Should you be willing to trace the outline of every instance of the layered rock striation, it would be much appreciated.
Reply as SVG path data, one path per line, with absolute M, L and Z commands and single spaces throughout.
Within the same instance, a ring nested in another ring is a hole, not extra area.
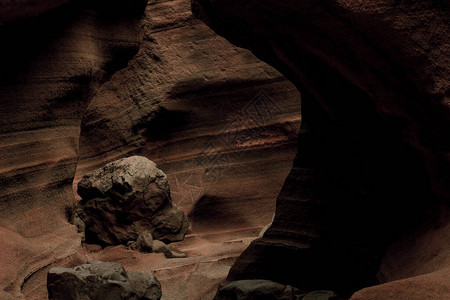
M 137 51 L 141 40 L 140 25 L 145 1 L 110 1 L 107 6 L 101 1 L 74 1 L 61 5 L 62 1 L 0 1 L 1 15 L 0 37 L 2 44 L 0 51 L 0 247 L 0 298 L 5 299 L 12 295 L 19 296 L 26 294 L 28 299 L 41 298 L 42 284 L 38 294 L 33 291 L 36 283 L 31 280 L 41 274 L 42 269 L 56 261 L 62 262 L 77 261 L 76 249 L 79 245 L 79 238 L 65 216 L 65 207 L 73 205 L 74 201 L 72 183 L 78 158 L 78 143 L 82 118 L 89 103 L 99 86 L 126 63 Z
M 124 156 L 142 155 L 151 159 L 167 174 L 171 187 L 173 202 L 188 215 L 192 212 L 192 229 L 197 232 L 228 231 L 257 231 L 269 222 L 273 214 L 275 199 L 295 156 L 298 130 L 300 123 L 300 96 L 294 85 L 272 67 L 256 58 L 250 51 L 235 46 L 216 34 L 200 20 L 193 17 L 189 1 L 181 0 L 151 2 L 147 6 L 142 47 L 126 68 L 118 72 L 99 90 L 88 108 L 82 124 L 80 142 L 80 159 L 74 184 L 80 180 L 82 175 Z M 211 215 L 213 210 L 217 220 L 203 220 L 202 215 Z M 258 210 L 254 213 L 247 213 L 254 209 Z
M 260 239 L 254 242 L 237 261 L 229 275 L 228 280 L 263 278 L 305 289 L 334 289 L 345 295 L 368 285 L 440 271 L 448 267 L 448 241 L 449 173 L 449 73 L 449 6 L 441 1 L 402 2 L 380 1 L 376 2 L 346 1 L 226 1 L 192 0 L 194 12 L 219 33 L 237 45 L 249 48 L 259 57 L 277 68 L 298 87 L 302 94 L 302 124 L 299 136 L 299 150 L 292 169 L 277 200 L 277 208 L 273 224 Z M 448 297 L 448 290 L 442 294 L 440 280 L 431 285 L 431 274 L 427 290 L 434 290 L 434 297 Z M 361 293 L 371 299 L 383 298 L 381 286 L 378 295 L 376 290 Z M 415 291 L 404 289 L 399 295 L 414 297 Z
M 139 153 L 154 160 L 167 174 L 172 185 L 172 199 L 187 215 L 201 198 L 192 216 L 195 221 L 192 228 L 204 237 L 192 243 L 199 249 L 185 248 L 199 257 L 189 262 L 189 268 L 176 265 L 172 270 L 166 270 L 165 286 L 173 288 L 175 297 L 183 297 L 187 294 L 214 293 L 212 287 L 224 276 L 235 257 L 245 246 L 247 236 L 254 236 L 271 219 L 275 199 L 294 158 L 299 124 L 300 96 L 294 86 L 272 67 L 260 61 L 247 50 L 234 46 L 192 16 L 189 1 L 161 1 L 148 4 L 144 24 L 141 17 L 147 1 L 1 1 L 0 32 L 2 41 L 0 64 L 0 166 L 0 298 L 21 297 L 40 299 L 47 297 L 44 286 L 46 271 L 52 266 L 74 266 L 87 261 L 76 229 L 67 222 L 66 210 L 74 205 L 72 182 L 77 165 L 75 187 L 83 175 L 117 159 Z M 202 254 L 208 260 L 207 265 L 218 265 L 218 270 L 212 277 L 207 268 L 197 268 Z M 181 279 L 174 285 L 171 280 L 188 269 L 197 275 Z M 209 210 L 217 212 L 220 227 L 213 220 L 204 218 Z M 231 240 L 243 237 L 245 242 L 233 241 L 222 248 L 215 241 Z M 129 264 L 138 270 L 141 266 L 130 260 Z M 264 117 L 255 117 L 261 107 Z M 203 284 L 202 289 L 196 288 L 197 280 Z M 180 286 L 189 280 L 188 289 Z
M 164 293 L 169 299 L 212 298 L 219 282 L 224 278 L 236 257 L 271 219 L 275 208 L 275 199 L 291 166 L 296 153 L 298 129 L 300 125 L 300 96 L 294 85 L 272 67 L 256 58 L 250 51 L 233 45 L 192 15 L 190 1 L 174 1 L 149 2 L 143 28 L 144 36 L 140 50 L 124 69 L 116 73 L 96 94 L 89 106 L 82 124 L 80 140 L 80 157 L 74 182 L 74 188 L 83 175 L 96 169 L 111 161 L 127 156 L 140 155 L 150 158 L 167 174 L 174 203 L 189 217 L 191 229 L 182 243 L 167 245 L 177 252 L 186 252 L 188 257 L 179 262 L 174 259 L 157 263 L 144 256 L 136 261 L 128 259 L 126 265 L 140 270 L 149 260 L 150 271 L 157 269 Z M 111 251 L 105 250 L 114 258 Z

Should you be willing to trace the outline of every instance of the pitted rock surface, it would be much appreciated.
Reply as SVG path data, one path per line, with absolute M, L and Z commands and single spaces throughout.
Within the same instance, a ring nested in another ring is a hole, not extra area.
M 150 232 L 153 237 L 168 242 L 179 241 L 183 239 L 188 227 L 187 217 L 171 202 L 169 184 L 167 178 L 163 171 L 157 168 L 156 164 L 144 157 L 133 156 L 112 162 L 97 170 L 84 176 L 78 185 L 78 192 L 82 199 L 77 210 L 78 215 L 85 224 L 86 236 L 86 241 L 95 242 L 105 245 L 124 244 L 128 242 L 137 240 L 141 233 Z

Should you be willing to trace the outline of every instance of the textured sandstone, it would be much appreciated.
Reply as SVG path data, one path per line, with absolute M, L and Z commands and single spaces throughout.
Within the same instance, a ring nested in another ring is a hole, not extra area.
M 192 16 L 189 1 L 161 1 L 149 3 L 143 28 L 140 19 L 145 1 L 69 1 L 28 1 L 2 1 L 0 34 L 2 39 L 0 78 L 0 186 L 0 287 L 2 299 L 10 295 L 32 299 L 45 299 L 44 279 L 48 268 L 55 265 L 75 266 L 85 254 L 81 248 L 79 237 L 66 220 L 65 208 L 73 205 L 72 179 L 80 152 L 75 187 L 83 175 L 119 158 L 139 153 L 153 159 L 167 174 L 172 185 L 172 199 L 185 213 L 189 213 L 197 200 L 206 195 L 220 199 L 219 205 L 214 208 L 224 213 L 220 215 L 221 225 L 210 234 L 211 219 L 204 221 L 200 218 L 205 212 L 197 208 L 193 226 L 201 237 L 194 244 L 194 251 L 188 242 L 183 249 L 196 256 L 179 266 L 177 260 L 171 260 L 171 269 L 163 270 L 169 299 L 182 299 L 188 295 L 214 295 L 214 288 L 226 274 L 231 263 L 247 244 L 233 239 L 256 235 L 260 228 L 269 222 L 274 209 L 274 200 L 291 165 L 295 152 L 299 122 L 300 96 L 294 86 L 273 68 L 254 57 L 249 51 L 232 45 Z M 269 118 L 258 119 L 262 127 L 249 119 L 248 105 L 260 94 L 277 104 Z M 141 49 L 128 64 L 140 45 L 140 28 L 145 32 Z M 128 264 L 139 270 L 144 266 L 129 259 Z M 161 269 L 167 262 L 155 254 Z M 222 138 L 228 132 L 228 137 L 241 137 L 232 141 Z
M 355 293 L 350 299 L 353 300 L 373 300 L 396 299 L 418 300 L 425 299 L 445 300 L 450 298 L 450 289 L 449 285 L 450 277 L 450 268 L 447 267 L 437 271 L 414 277 L 394 281 L 380 285 L 363 289 Z
M 50 269 L 47 278 L 47 286 L 50 300 L 99 300 L 103 299 L 114 300 L 159 300 L 161 297 L 161 286 L 158 280 L 151 273 L 143 273 L 132 271 L 126 272 L 122 265 L 116 263 L 92 261 L 76 267 L 72 269 L 58 267 Z
M 78 194 L 83 198 L 78 204 L 77 211 L 78 215 L 85 225 L 86 242 L 98 242 L 105 245 L 125 244 L 130 241 L 136 241 L 143 233 L 148 232 L 152 238 L 168 241 L 182 241 L 188 229 L 189 225 L 186 216 L 172 202 L 167 176 L 157 167 L 155 163 L 142 156 L 133 156 L 109 163 L 103 167 L 83 176 L 82 180 L 78 184 Z
M 234 46 L 216 34 L 202 22 L 192 16 L 190 2 L 183 0 L 150 2 L 147 8 L 142 46 L 126 68 L 116 73 L 107 83 L 103 85 L 90 104 L 82 124 L 80 142 L 80 159 L 74 184 L 80 180 L 81 176 L 109 162 L 122 157 L 136 154 L 151 158 L 168 175 L 174 203 L 188 215 L 196 205 L 196 212 L 201 214 L 196 204 L 203 196 L 207 199 L 216 198 L 216 207 L 199 207 L 207 214 L 209 210 L 221 210 L 216 219 L 203 221 L 193 215 L 192 229 L 197 232 L 242 230 L 261 228 L 269 222 L 274 210 L 275 199 L 295 156 L 298 129 L 300 124 L 300 96 L 294 85 L 273 68 L 259 60 L 247 50 Z
M 15 20 L 23 16 L 7 15 L 13 20 L 0 26 L 0 38 L 2 42 L 0 49 L 0 238 L 0 289 L 13 296 L 40 299 L 45 298 L 44 282 L 35 278 L 43 278 L 47 267 L 56 261 L 62 264 L 71 264 L 78 256 L 79 238 L 67 221 L 65 214 L 65 206 L 72 206 L 74 201 L 72 183 L 78 158 L 78 144 L 81 121 L 89 102 L 101 84 L 126 63 L 136 52 L 140 43 L 140 27 L 143 1 L 114 1 L 108 7 L 87 1 L 72 1 L 30 19 Z M 24 5 L 15 12 L 27 14 L 27 5 L 38 1 L 6 1 L 6 5 L 13 4 Z M 39 1 L 40 5 L 45 6 L 51 1 Z M 52 0 L 52 6 L 62 2 Z M 9 12 L 1 7 L 1 14 Z M 140 2 L 141 8 L 135 6 Z
M 450 117 L 449 108 L 449 6 L 441 1 L 400 2 L 384 1 L 303 1 L 267 0 L 257 1 L 193 0 L 194 11 L 218 32 L 238 45 L 249 48 L 258 56 L 276 67 L 295 83 L 302 94 L 302 125 L 299 136 L 299 150 L 292 169 L 278 198 L 274 222 L 261 239 L 254 242 L 237 261 L 229 275 L 229 280 L 263 278 L 307 289 L 335 289 L 344 294 L 377 282 L 415 276 L 448 267 L 448 243 L 434 239 L 432 235 L 448 236 L 450 187 L 449 140 Z M 389 248 L 391 244 L 405 234 L 411 234 L 409 240 L 420 241 L 417 246 L 406 248 L 409 243 Z M 437 298 L 441 290 L 440 282 L 430 280 L 427 290 Z M 401 294 L 404 299 L 413 294 L 413 290 L 404 289 Z M 435 240 L 432 247 L 421 246 L 429 239 Z M 376 277 L 384 253 L 381 278 Z M 286 274 L 298 273 L 294 278 Z
M 151 158 L 168 176 L 173 201 L 189 218 L 192 232 L 176 252 L 187 252 L 188 257 L 179 262 L 175 259 L 161 263 L 162 287 L 167 299 L 187 299 L 212 298 L 218 284 L 224 277 L 237 254 L 245 248 L 246 237 L 256 237 L 261 228 L 270 222 L 275 208 L 275 199 L 291 166 L 296 151 L 298 129 L 300 125 L 300 96 L 294 85 L 272 67 L 260 61 L 249 51 L 235 46 L 216 34 L 201 21 L 193 17 L 189 0 L 149 2 L 144 25 L 144 37 L 140 50 L 124 69 L 116 73 L 96 94 L 89 106 L 82 125 L 80 141 L 80 158 L 74 182 L 75 187 L 83 175 L 121 157 L 133 155 L 141 155 Z M 262 116 L 253 120 L 255 109 L 261 108 Z M 127 260 L 137 270 L 143 265 Z
M 226 234 L 263 227 L 271 218 L 274 196 L 282 184 L 292 157 L 298 120 L 298 93 L 281 75 L 246 51 L 228 43 L 191 16 L 188 1 L 161 1 L 148 5 L 143 46 L 126 68 L 109 78 L 114 71 L 124 66 L 137 49 L 139 40 L 137 11 L 144 1 L 114 1 L 97 5 L 75 1 L 33 19 L 0 27 L 2 42 L 0 80 L 0 152 L 1 162 L 0 221 L 1 298 L 22 294 L 32 300 L 44 268 L 56 260 L 64 260 L 74 254 L 79 241 L 65 220 L 64 207 L 73 205 L 70 187 L 76 163 L 81 119 L 84 113 L 80 142 L 81 157 L 75 183 L 85 174 L 112 160 L 138 152 L 154 159 L 174 180 L 174 201 L 194 219 L 193 229 L 201 241 L 195 245 L 197 255 L 211 255 L 211 261 L 191 260 L 187 265 L 159 265 L 174 299 L 210 293 L 210 287 L 219 282 L 239 246 L 222 253 L 205 241 L 226 240 Z M 253 243 L 231 271 L 229 279 L 265 278 L 307 289 L 336 288 L 346 294 L 378 280 L 392 282 L 357 292 L 355 299 L 383 299 L 383 294 L 399 299 L 420 295 L 417 299 L 446 297 L 448 293 L 448 225 L 449 178 L 448 39 L 449 9 L 444 2 L 427 0 L 418 2 L 306 1 L 265 0 L 259 1 L 194 0 L 195 11 L 232 42 L 249 48 L 292 80 L 302 92 L 304 121 L 299 138 L 300 150 L 278 200 L 274 222 L 261 239 Z M 247 104 L 264 89 L 276 117 L 252 120 Z M 41 1 L 41 7 L 30 15 L 25 8 L 18 15 L 1 13 L 0 22 L 32 16 L 48 10 L 48 1 Z M 398 239 L 406 230 L 423 227 L 406 238 Z M 170 282 L 178 277 L 189 289 Z M 295 278 L 286 275 L 301 269 Z M 130 259 L 128 264 L 143 268 Z M 217 218 L 208 218 L 211 210 Z
M 213 234 L 209 235 L 189 234 L 184 241 L 167 245 L 172 250 L 179 252 L 187 253 L 188 258 L 180 258 L 166 259 L 163 253 L 151 254 L 129 250 L 124 246 L 107 247 L 102 252 L 88 253 L 88 260 L 112 261 L 121 263 L 126 270 L 137 270 L 141 272 L 151 273 L 155 275 L 161 284 L 163 294 L 162 299 L 170 300 L 175 299 L 185 300 L 194 299 L 213 299 L 219 285 L 223 280 L 237 257 L 249 244 L 253 238 L 237 238 L 224 235 Z

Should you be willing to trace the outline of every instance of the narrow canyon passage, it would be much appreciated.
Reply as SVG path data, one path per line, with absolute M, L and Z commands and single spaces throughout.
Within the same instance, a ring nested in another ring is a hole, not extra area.
M 144 255 L 126 250 L 122 246 L 87 255 L 92 259 L 120 262 L 126 269 L 153 272 L 162 283 L 163 299 L 213 299 L 218 283 L 225 278 L 234 260 L 272 219 L 275 208 L 275 200 L 291 167 L 297 148 L 297 138 L 300 125 L 300 96 L 294 85 L 272 67 L 256 58 L 250 51 L 234 46 L 211 30 L 200 20 L 193 17 L 190 2 L 185 0 L 173 0 L 148 3 L 143 28 L 143 40 L 139 51 L 126 67 L 113 75 L 109 81 L 102 85 L 90 103 L 82 123 L 79 149 L 80 157 L 74 182 L 74 194 L 77 199 L 76 186 L 82 175 L 118 158 L 138 154 L 153 160 L 168 175 L 173 202 L 188 215 L 191 228 L 184 241 L 172 245 L 175 249 L 188 254 L 188 258 L 168 260 L 157 254 Z
M 122 263 L 127 269 L 154 272 L 162 283 L 164 299 L 212 299 L 219 282 L 225 278 L 234 260 L 271 220 L 275 209 L 275 199 L 292 164 L 296 151 L 298 129 L 300 125 L 300 96 L 296 88 L 275 69 L 257 59 L 250 51 L 232 45 L 192 15 L 190 1 L 174 1 L 149 2 L 142 17 L 143 1 L 129 6 L 119 1 L 106 7 L 85 2 L 65 4 L 26 22 L 9 24 L 2 32 L 3 39 L 11 41 L 10 46 L 3 49 L 2 63 L 1 108 L 3 127 L 0 152 L 2 161 L 1 260 L 1 298 L 47 299 L 46 273 L 53 266 L 73 266 L 93 259 Z M 190 217 L 191 229 L 184 241 L 173 245 L 176 249 L 187 253 L 189 258 L 168 260 L 161 254 L 143 254 L 121 246 L 109 247 L 101 251 L 91 246 L 81 247 L 81 237 L 67 221 L 74 199 L 79 200 L 75 187 L 82 175 L 114 160 L 136 154 L 143 155 L 157 163 L 169 177 L 173 201 Z M 18 60 L 7 61 L 16 51 Z M 59 31 L 52 30 L 59 23 Z
M 57 0 L 0 1 L 0 229 L 0 299 L 67 299 L 68 290 L 77 299 L 80 285 L 69 280 L 61 285 L 59 275 L 81 272 L 83 296 L 106 293 L 123 298 L 146 298 L 170 300 L 218 300 L 266 294 L 269 299 L 303 299 L 399 300 L 448 299 L 450 295 L 450 176 L 449 149 L 450 7 L 441 1 L 427 0 L 416 2 L 382 0 L 375 2 L 340 0 L 157 0 Z
M 52 266 L 74 266 L 93 259 L 123 263 L 128 269 L 155 272 L 163 284 L 164 299 L 211 299 L 215 293 L 218 283 L 225 278 L 234 260 L 272 219 L 276 197 L 290 168 L 296 152 L 297 135 L 300 122 L 300 96 L 296 88 L 277 71 L 254 57 L 249 51 L 233 46 L 191 15 L 190 1 L 162 1 L 148 4 L 143 18 L 143 3 L 128 4 L 118 1 L 107 6 L 82 1 L 64 4 L 37 17 L 5 25 L 0 31 L 2 39 L 10 42 L 2 50 L 1 62 L 0 109 L 2 123 L 0 143 L 1 174 L 0 273 L 0 298 L 47 299 L 46 274 Z M 161 254 L 143 254 L 128 250 L 123 246 L 111 247 L 99 252 L 88 252 L 96 247 L 81 247 L 81 237 L 68 222 L 67 212 L 79 197 L 74 188 L 82 175 L 118 158 L 134 155 L 144 155 L 157 163 L 168 175 L 172 190 L 172 199 L 191 219 L 191 230 L 184 241 L 174 247 L 190 255 L 187 259 L 167 259 Z
M 424 1 L 417 3 L 382 1 L 378 2 L 344 1 L 227 1 L 192 0 L 194 12 L 218 33 L 236 44 L 252 50 L 258 57 L 274 66 L 294 82 L 302 94 L 302 123 L 299 136 L 299 149 L 292 169 L 277 200 L 277 209 L 273 224 L 262 238 L 253 242 L 234 264 L 227 279 L 232 282 L 250 279 L 266 279 L 307 290 L 329 289 L 351 299 L 447 299 L 449 295 L 449 189 L 448 130 L 449 119 L 448 97 L 449 85 L 448 42 L 449 6 L 440 2 Z

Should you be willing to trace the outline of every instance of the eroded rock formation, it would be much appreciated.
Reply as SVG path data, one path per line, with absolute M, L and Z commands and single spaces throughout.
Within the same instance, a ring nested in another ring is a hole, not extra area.
M 300 116 L 300 96 L 295 86 L 272 67 L 256 58 L 250 51 L 235 46 L 216 34 L 200 20 L 193 18 L 189 0 L 149 2 L 143 29 L 144 37 L 140 50 L 124 69 L 116 73 L 98 91 L 89 106 L 82 125 L 80 141 L 80 158 L 74 182 L 75 187 L 83 175 L 123 156 L 140 155 L 151 158 L 168 175 L 173 202 L 187 215 L 192 216 L 191 230 L 182 245 L 168 245 L 168 247 L 188 254 L 188 258 L 179 263 L 175 260 L 156 262 L 144 255 L 135 261 L 127 259 L 126 267 L 140 268 L 148 262 L 163 275 L 158 276 L 165 294 L 170 299 L 213 297 L 218 283 L 225 276 L 236 257 L 271 219 L 275 208 L 275 200 L 295 157 Z M 108 250 L 106 256 L 124 260 L 127 254 L 118 249 L 117 257 Z
M 101 1 L 75 1 L 59 6 L 63 1 L 0 1 L 1 15 L 0 37 L 2 44 L 0 51 L 0 250 L 0 298 L 5 299 L 14 296 L 26 295 L 27 299 L 45 299 L 45 290 L 42 285 L 46 267 L 57 261 L 61 264 L 80 263 L 77 249 L 81 241 L 67 221 L 64 207 L 74 205 L 72 183 L 78 158 L 78 143 L 82 116 L 98 87 L 127 62 L 137 51 L 141 40 L 140 25 L 145 1 L 108 1 L 108 5 Z M 14 5 L 14 13 L 10 13 L 9 6 Z
M 295 156 L 296 138 L 299 125 L 300 96 L 294 86 L 273 68 L 254 57 L 250 51 L 234 46 L 192 16 L 189 1 L 161 1 L 149 3 L 143 27 L 141 17 L 146 1 L 0 1 L 1 66 L 0 71 L 0 161 L 0 298 L 21 297 L 28 299 L 46 298 L 45 277 L 50 266 L 74 266 L 86 262 L 86 255 L 120 259 L 137 270 L 150 263 L 153 268 L 160 268 L 163 288 L 171 289 L 167 295 L 180 299 L 188 295 L 215 295 L 214 288 L 227 272 L 235 258 L 270 219 L 274 208 L 274 201 Z M 201 237 L 191 236 L 183 247 L 193 258 L 188 262 L 167 261 L 140 252 L 136 260 L 131 259 L 131 251 L 119 246 L 113 249 L 118 253 L 85 253 L 75 229 L 67 222 L 66 208 L 73 206 L 72 178 L 80 155 L 75 186 L 83 175 L 111 161 L 138 153 L 154 159 L 167 173 L 172 183 L 172 199 L 187 214 L 198 199 L 205 195 L 215 197 L 233 217 L 223 224 L 226 234 L 209 232 L 210 223 L 201 220 L 193 226 Z M 255 113 L 251 108 L 268 106 L 270 113 L 254 120 L 249 117 Z M 256 213 L 246 213 L 256 208 Z M 195 150 L 185 154 L 186 149 Z
M 48 299 L 53 300 L 83 300 L 87 299 L 94 300 L 101 300 L 105 299 L 112 300 L 159 300 L 161 297 L 161 286 L 156 277 L 152 274 L 133 271 L 126 271 L 119 263 L 92 261 L 85 264 L 77 266 L 73 268 L 64 268 L 58 267 L 50 269 L 47 276 L 47 287 L 49 295 Z
M 97 93 L 89 106 L 82 125 L 80 141 L 80 159 L 74 184 L 80 180 L 82 175 L 124 156 L 141 155 L 151 158 L 168 176 L 174 201 L 187 215 L 202 197 L 215 198 L 223 211 L 232 216 L 222 221 L 220 231 L 256 231 L 270 222 L 274 209 L 274 201 L 291 166 L 296 150 L 297 136 L 300 123 L 300 96 L 294 85 L 272 67 L 260 61 L 249 51 L 235 46 L 216 34 L 200 20 L 193 18 L 189 0 L 149 2 L 144 25 L 144 38 L 140 50 L 126 68 L 116 73 Z M 211 232 L 210 225 L 215 226 L 215 222 L 194 222 L 190 225 L 197 232 Z M 250 209 L 258 211 L 252 214 L 247 213 Z
M 292 169 L 277 200 L 277 208 L 274 222 L 261 239 L 255 241 L 238 260 L 229 274 L 228 280 L 264 278 L 306 289 L 334 289 L 347 296 L 359 288 L 385 280 L 393 280 L 425 274 L 449 270 L 448 245 L 436 236 L 448 238 L 449 178 L 449 74 L 449 6 L 441 1 L 400 2 L 384 1 L 370 2 L 338 0 L 334 1 L 226 1 L 192 0 L 194 12 L 219 33 L 238 45 L 246 47 L 281 71 L 296 84 L 302 94 L 302 125 L 299 136 L 299 150 Z M 443 291 L 440 282 L 423 278 L 429 284 L 427 290 L 438 299 L 449 297 L 449 290 Z M 363 292 L 367 299 L 382 299 L 382 286 Z M 397 293 L 409 299 L 421 299 L 420 293 L 405 289 Z

